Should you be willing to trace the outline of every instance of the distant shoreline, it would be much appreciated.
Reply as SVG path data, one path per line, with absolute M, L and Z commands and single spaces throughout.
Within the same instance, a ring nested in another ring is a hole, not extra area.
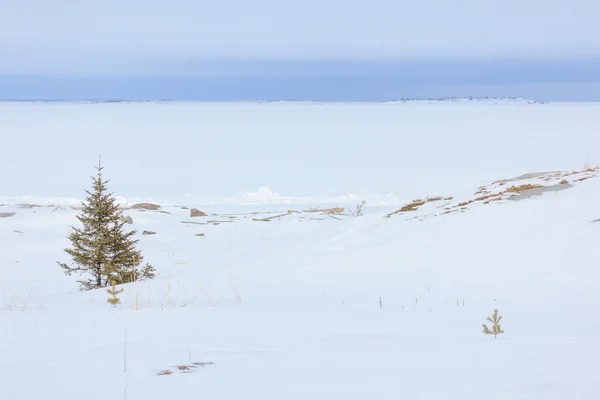
M 288 99 L 286 100 L 200 100 L 188 99 L 189 100 L 164 99 L 63 99 L 0 99 L 0 103 L 74 103 L 97 104 L 128 103 L 256 103 L 260 104 L 269 103 L 280 103 L 323 104 L 365 103 L 374 104 L 399 103 L 446 102 L 450 103 L 461 102 L 495 102 L 500 101 L 505 103 L 512 102 L 521 104 L 525 103 L 532 104 L 546 104 L 551 102 L 546 101 L 514 97 L 474 97 L 451 97 L 429 98 L 402 98 L 391 100 L 369 101 L 352 100 L 344 101 L 323 101 L 301 100 Z M 593 103 L 593 101 L 560 101 L 560 103 Z

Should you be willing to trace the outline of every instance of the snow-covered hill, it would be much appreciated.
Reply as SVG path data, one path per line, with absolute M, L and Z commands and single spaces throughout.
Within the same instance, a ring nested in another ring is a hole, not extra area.
M 0 399 L 166 399 L 170 398 L 353 399 L 597 399 L 600 349 L 600 319 L 594 316 L 600 301 L 600 209 L 599 146 L 600 106 L 593 104 L 498 105 L 457 103 L 444 105 L 158 104 L 0 104 L 0 355 Z M 65 277 L 55 261 L 66 261 L 67 237 L 100 151 L 110 186 L 133 221 L 145 258 L 156 266 L 159 276 L 153 281 L 125 285 L 120 309 L 106 304 L 106 291 L 77 292 L 76 276 Z M 497 307 L 506 332 L 497 339 L 483 335 L 481 326 Z M 350 213 L 363 198 L 366 202 L 362 217 Z

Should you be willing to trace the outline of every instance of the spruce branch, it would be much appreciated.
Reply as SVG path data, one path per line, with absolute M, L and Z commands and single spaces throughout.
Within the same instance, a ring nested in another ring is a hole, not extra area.
M 498 315 L 498 309 L 494 309 L 494 313 L 491 317 L 487 317 L 487 321 L 491 322 L 491 328 L 485 323 L 482 325 L 483 329 L 483 333 L 487 335 L 494 335 L 495 340 L 498 335 L 504 333 L 504 330 L 502 330 L 500 323 L 501 318 L 503 317 Z

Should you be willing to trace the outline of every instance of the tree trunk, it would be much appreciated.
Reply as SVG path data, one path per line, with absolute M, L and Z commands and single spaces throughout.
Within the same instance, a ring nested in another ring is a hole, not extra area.
M 101 288 L 102 286 L 102 273 L 101 264 L 97 264 L 96 269 L 96 282 L 97 288 Z

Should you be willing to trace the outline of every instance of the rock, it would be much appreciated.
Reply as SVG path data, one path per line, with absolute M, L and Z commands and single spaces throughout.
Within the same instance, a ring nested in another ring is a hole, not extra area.
M 199 237 L 203 237 L 206 235 L 203 233 L 197 233 L 199 234 L 195 234 L 195 236 Z
M 142 235 L 154 235 L 157 233 L 153 231 L 148 231 L 144 230 L 142 233 Z
M 507 200 L 514 201 L 518 201 L 530 198 L 535 196 L 539 196 L 547 192 L 555 192 L 565 190 L 573 187 L 574 186 L 568 183 L 566 184 L 558 184 L 550 186 L 542 186 L 529 188 L 525 190 L 520 191 L 518 195 L 513 195 L 507 198 Z
M 138 203 L 131 206 L 132 209 L 154 210 L 156 210 L 160 209 L 160 206 L 156 204 L 148 203 Z
M 4 213 L 0 213 L 0 218 L 4 218 L 11 217 L 17 214 L 14 212 L 6 212 Z
M 202 211 L 195 208 L 192 208 L 190 211 L 190 217 L 200 217 L 207 216 L 207 214 Z

